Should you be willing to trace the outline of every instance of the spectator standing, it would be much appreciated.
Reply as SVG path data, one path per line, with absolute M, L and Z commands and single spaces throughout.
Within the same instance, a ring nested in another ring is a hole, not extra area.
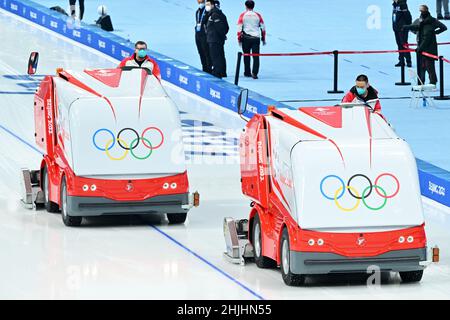
M 255 3 L 253 0 L 249 0 L 245 2 L 246 11 L 241 14 L 238 20 L 238 41 L 241 46 L 244 53 L 250 53 L 259 54 L 261 41 L 265 46 L 266 42 L 266 31 L 264 21 L 261 15 L 254 11 Z M 251 68 L 251 60 L 249 56 L 244 56 L 244 63 L 245 67 L 244 76 L 249 77 L 253 77 L 253 79 L 258 79 L 258 76 L 260 64 L 260 60 L 259 56 L 253 56 L 253 68 Z
M 216 5 L 216 1 L 212 0 L 206 0 L 205 7 L 207 14 L 206 31 L 207 43 L 208 43 L 213 75 L 219 78 L 226 77 L 226 62 L 224 48 L 225 42 L 227 38 L 226 36 L 229 30 L 229 26 L 226 17 L 220 9 Z
M 436 0 L 437 15 L 437 19 L 442 20 L 442 19 L 449 20 L 450 20 L 449 5 L 449 0 Z M 442 15 L 442 6 L 444 9 L 444 14 L 445 16 Z
M 70 14 L 72 18 L 75 18 L 76 16 L 76 7 L 75 5 L 77 0 L 69 0 L 70 8 Z M 79 6 L 79 19 L 80 21 L 83 19 L 85 7 L 84 4 L 84 0 L 78 0 Z
M 204 72 L 211 73 L 211 60 L 209 52 L 209 49 L 206 36 L 206 21 L 207 13 L 205 7 L 205 0 L 197 0 L 199 8 L 197 9 L 196 14 L 195 39 L 202 66 L 202 69 Z
M 448 30 L 446 26 L 435 18 L 431 16 L 428 6 L 424 5 L 419 6 L 420 14 L 419 25 L 415 24 L 405 26 L 404 29 L 418 32 L 418 46 L 416 50 L 418 57 L 418 76 L 422 83 L 425 83 L 425 73 L 427 72 L 429 76 L 430 84 L 436 85 L 437 79 L 435 68 L 435 59 L 433 58 L 422 55 L 422 51 L 433 55 L 438 56 L 438 49 L 436 35 Z
M 396 42 L 399 50 L 405 50 L 404 45 L 408 43 L 408 31 L 403 29 L 403 26 L 412 24 L 412 17 L 407 5 L 407 0 L 393 0 L 393 29 L 395 36 Z M 408 53 L 399 53 L 399 62 L 394 66 L 399 67 L 404 66 L 406 61 L 407 68 L 412 66 L 411 59 L 411 55 L 408 51 Z

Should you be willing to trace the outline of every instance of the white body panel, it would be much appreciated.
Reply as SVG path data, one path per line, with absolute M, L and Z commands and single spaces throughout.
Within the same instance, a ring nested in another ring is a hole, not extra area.
M 273 168 L 272 177 L 277 180 L 283 195 L 276 193 L 292 216 L 303 229 L 343 232 L 359 230 L 390 230 L 421 225 L 424 221 L 416 163 L 415 159 L 407 143 L 400 139 L 386 122 L 377 114 L 370 114 L 371 139 L 365 108 L 356 108 L 342 109 L 342 127 L 335 128 L 300 111 L 286 110 L 282 111 L 329 139 L 323 139 L 280 120 L 274 117 L 267 117 L 270 127 L 271 147 Z M 352 197 L 347 187 L 349 179 L 354 175 L 366 175 L 374 186 L 377 177 L 385 173 L 390 173 L 380 177 L 377 182 L 379 187 L 372 187 L 371 193 L 368 180 L 362 176 L 356 176 L 350 183 L 352 193 L 357 197 Z M 366 186 L 366 206 L 361 196 Z M 343 182 L 336 178 L 326 176 L 339 176 Z
M 150 74 L 147 78 L 141 98 L 141 70 L 137 69 L 123 72 L 119 87 L 115 88 L 110 87 L 84 73 L 69 72 L 75 77 L 94 90 L 100 93 L 110 101 L 112 108 L 106 99 L 95 95 L 77 87 L 61 78 L 56 77 L 55 81 L 58 103 L 57 129 L 64 141 L 64 152 L 71 167 L 76 175 L 83 176 L 147 177 L 177 174 L 186 171 L 184 151 L 181 136 L 181 125 L 178 108 L 167 95 L 157 79 Z M 145 132 L 146 144 L 141 141 L 132 152 L 138 157 L 144 158 L 151 152 L 150 156 L 146 159 L 141 160 L 134 157 L 130 149 L 132 141 L 143 134 L 147 128 L 152 128 Z M 124 129 L 120 136 L 122 148 L 116 136 Z M 105 149 L 109 142 L 108 152 L 99 149 Z M 125 128 L 134 129 L 136 133 L 131 130 Z

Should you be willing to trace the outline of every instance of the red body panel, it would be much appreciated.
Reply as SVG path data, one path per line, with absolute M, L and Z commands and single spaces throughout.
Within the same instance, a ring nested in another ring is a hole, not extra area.
M 268 168 L 267 151 L 268 153 L 266 138 L 267 131 L 265 128 L 265 122 L 263 117 L 257 114 L 248 124 L 245 132 L 241 135 L 240 144 L 241 173 L 242 185 L 242 192 L 263 207 L 268 207 L 268 202 L 269 187 L 268 180 Z
M 241 136 L 241 160 L 242 192 L 253 201 L 254 205 L 250 213 L 249 221 L 252 221 L 257 213 L 261 222 L 262 240 L 262 254 L 280 263 L 279 254 L 280 250 L 279 246 L 283 229 L 287 228 L 289 235 L 291 250 L 302 252 L 321 252 L 332 253 L 348 257 L 367 257 L 376 256 L 394 250 L 425 248 L 426 244 L 424 225 L 395 231 L 359 233 L 337 233 L 310 231 L 301 229 L 291 214 L 282 192 L 277 186 L 276 180 L 271 177 L 271 156 L 267 154 L 267 150 L 271 150 L 270 145 L 270 129 L 263 115 L 255 115 L 248 123 L 245 131 Z M 284 121 L 294 126 L 309 132 L 308 128 L 287 117 Z M 323 122 L 329 122 L 331 126 L 339 127 L 339 119 L 327 119 Z M 414 238 L 413 242 L 399 242 L 400 237 L 408 238 L 410 235 Z M 266 128 L 267 134 L 260 134 L 261 128 Z M 287 116 L 281 112 L 273 110 L 282 117 Z M 319 246 L 317 243 L 319 239 L 323 240 L 323 244 Z M 314 245 L 309 244 L 310 239 L 314 240 Z M 255 154 L 260 161 L 255 163 Z M 276 195 L 275 190 L 281 195 L 281 199 Z M 264 176 L 262 172 L 259 168 L 264 168 Z M 317 134 L 314 130 L 311 134 Z M 252 239 L 250 233 L 248 239 Z
M 55 141 L 54 118 L 55 120 L 54 107 L 54 99 L 53 82 L 52 77 L 48 76 L 47 75 L 41 83 L 35 95 L 34 100 L 35 131 L 35 140 L 37 144 L 41 149 L 46 151 L 46 154 L 53 154 L 53 148 Z

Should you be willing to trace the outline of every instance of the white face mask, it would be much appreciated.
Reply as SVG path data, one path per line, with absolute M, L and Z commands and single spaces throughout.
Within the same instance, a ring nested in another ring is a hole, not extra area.
M 210 5 L 206 5 L 205 8 L 207 12 L 210 12 L 212 8 L 212 6 Z

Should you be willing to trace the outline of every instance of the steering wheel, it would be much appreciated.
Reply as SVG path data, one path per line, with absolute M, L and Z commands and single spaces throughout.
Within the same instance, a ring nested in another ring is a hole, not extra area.
M 141 69 L 146 70 L 149 75 L 153 74 L 152 73 L 152 71 L 148 68 L 144 67 L 128 66 L 123 66 L 125 67 L 121 67 L 121 70 L 125 71 L 129 71 L 135 69 Z

